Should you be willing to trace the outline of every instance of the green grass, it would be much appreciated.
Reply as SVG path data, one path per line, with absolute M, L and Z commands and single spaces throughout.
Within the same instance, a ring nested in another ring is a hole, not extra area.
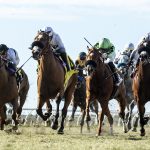
M 58 135 L 57 132 L 48 127 L 22 127 L 24 126 L 19 127 L 19 132 L 17 133 L 8 133 L 4 131 L 0 131 L 0 150 L 150 150 L 150 131 L 149 127 L 146 127 L 146 136 L 144 137 L 140 137 L 139 127 L 137 132 L 135 133 L 131 131 L 128 133 L 123 133 L 122 128 L 123 127 L 114 127 L 114 135 L 112 136 L 109 135 L 109 128 L 106 124 L 103 128 L 103 132 L 101 136 L 97 137 L 95 136 L 96 134 L 97 127 L 91 127 L 91 132 L 89 133 L 84 125 L 83 134 L 80 134 L 80 127 L 71 127 L 70 130 L 67 126 L 65 129 L 65 134 L 63 135 Z

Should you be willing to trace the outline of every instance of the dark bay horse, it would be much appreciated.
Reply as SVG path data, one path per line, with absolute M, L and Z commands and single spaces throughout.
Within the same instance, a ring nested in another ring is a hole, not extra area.
M 99 117 L 99 119 L 98 136 L 101 134 L 101 129 L 103 120 L 105 114 L 108 118 L 108 119 L 110 126 L 110 134 L 113 134 L 113 119 L 108 106 L 109 100 L 111 100 L 114 87 L 113 78 L 111 75 L 112 73 L 107 64 L 104 63 L 104 59 L 102 57 L 102 53 L 101 53 L 97 50 L 93 49 L 89 49 L 89 51 L 87 57 L 87 64 L 86 62 L 88 75 L 86 78 L 86 120 L 89 121 L 90 121 L 89 109 L 90 102 L 95 99 L 97 99 L 101 105 L 102 111 Z M 120 111 L 119 114 L 123 121 L 124 128 L 124 132 L 127 132 L 126 124 L 125 119 L 125 110 L 126 104 L 125 91 L 125 87 L 123 82 L 122 82 L 118 89 L 115 97 L 114 97 L 118 102 L 120 107 Z
M 43 114 L 42 109 L 43 105 L 49 101 L 49 99 L 56 99 L 56 105 L 57 103 L 56 109 L 56 113 L 55 118 L 52 124 L 52 129 L 56 130 L 58 128 L 59 108 L 60 103 L 62 98 L 64 98 L 64 105 L 62 110 L 61 123 L 60 127 L 58 131 L 58 134 L 63 134 L 64 132 L 64 121 L 66 117 L 68 107 L 72 98 L 72 97 L 75 87 L 77 79 L 77 75 L 74 70 L 71 76 L 66 85 L 64 84 L 65 82 L 65 70 L 63 66 L 58 58 L 54 53 L 50 44 L 50 39 L 48 34 L 41 31 L 39 31 L 36 36 L 33 43 L 32 44 L 32 51 L 33 57 L 34 59 L 39 61 L 39 67 L 37 84 L 38 88 L 38 102 L 37 111 L 38 115 L 40 115 L 43 120 L 48 120 L 46 119 L 50 116 Z
M 139 135 L 144 136 L 145 136 L 145 132 L 144 125 L 146 125 L 148 121 L 148 118 L 146 117 L 144 117 L 145 111 L 145 105 L 150 99 L 150 91 L 149 93 L 150 85 L 150 58 L 149 54 L 145 51 L 142 51 L 140 55 L 140 60 L 139 65 L 137 69 L 137 71 L 133 79 L 133 84 L 132 89 L 133 87 L 134 98 L 137 104 L 138 109 L 139 113 L 140 121 L 141 131 L 140 129 L 141 134 Z
M 4 129 L 4 125 L 6 120 L 6 109 L 5 104 L 7 103 L 11 103 L 13 107 L 13 111 L 12 118 L 14 120 L 15 124 L 16 125 L 12 128 L 16 130 L 18 129 L 18 117 L 17 113 L 18 107 L 18 94 L 19 96 L 18 92 L 17 83 L 15 75 L 10 75 L 10 73 L 6 70 L 6 66 L 5 66 L 7 62 L 1 55 L 0 58 L 0 123 L 1 127 L 0 127 L 2 131 Z
M 86 84 L 85 77 L 83 75 L 79 74 L 81 72 L 79 71 L 78 75 L 78 79 L 75 89 L 74 95 L 72 101 L 72 111 L 71 115 L 69 119 L 70 122 L 74 120 L 74 117 L 77 107 L 80 107 L 82 115 L 81 118 L 80 124 L 81 128 L 80 129 L 80 133 L 82 133 L 84 122 L 86 111 Z M 95 101 L 93 101 L 90 105 L 91 110 L 96 113 L 97 120 L 98 122 L 98 103 L 95 99 Z M 87 128 L 90 132 L 90 127 L 88 121 L 87 124 Z

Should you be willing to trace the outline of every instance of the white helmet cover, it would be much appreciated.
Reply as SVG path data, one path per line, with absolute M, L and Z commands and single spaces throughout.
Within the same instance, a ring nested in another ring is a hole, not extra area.
M 128 43 L 130 44 L 126 44 L 124 49 L 130 51 L 130 50 L 134 50 L 134 44 L 132 43 Z
M 40 31 L 43 31 L 49 34 L 49 36 L 52 36 L 53 34 L 53 29 L 50 27 L 45 27 Z

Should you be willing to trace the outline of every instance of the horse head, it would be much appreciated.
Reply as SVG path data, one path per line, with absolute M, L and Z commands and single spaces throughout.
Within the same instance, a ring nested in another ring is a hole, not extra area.
M 89 50 L 86 61 L 86 65 L 87 75 L 90 76 L 94 74 L 96 71 L 98 67 L 99 69 L 99 66 L 104 64 L 104 60 L 102 56 L 102 52 L 101 54 L 98 50 L 94 49 L 89 49 Z
M 50 38 L 48 34 L 42 31 L 38 31 L 38 32 L 35 38 L 34 37 L 34 41 L 31 45 L 31 48 L 33 57 L 35 60 L 39 60 L 41 56 L 47 53 L 50 48 Z
M 142 51 L 140 54 L 139 59 L 140 57 L 140 61 L 144 61 L 149 59 L 149 55 L 147 51 Z

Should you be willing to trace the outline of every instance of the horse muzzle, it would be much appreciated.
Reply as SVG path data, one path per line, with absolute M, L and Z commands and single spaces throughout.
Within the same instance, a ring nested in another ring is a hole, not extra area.
M 40 59 L 41 54 L 41 50 L 38 46 L 34 46 L 32 49 L 32 54 L 34 59 L 36 60 Z

